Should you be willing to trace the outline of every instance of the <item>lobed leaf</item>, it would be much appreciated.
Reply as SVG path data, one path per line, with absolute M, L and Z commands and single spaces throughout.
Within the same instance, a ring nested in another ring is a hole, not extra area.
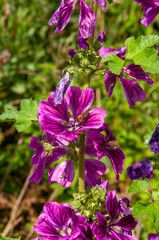
M 124 64 L 124 60 L 123 60 L 116 55 L 116 54 L 113 53 L 109 55 L 101 59 L 103 60 L 100 61 L 105 62 L 109 61 L 108 62 L 108 66 L 110 71 L 115 74 L 119 75 L 121 72 Z
M 147 188 L 147 187 L 151 185 L 151 184 L 146 178 L 143 182 L 143 180 L 137 180 L 133 182 L 132 183 L 129 188 L 128 193 L 138 193 L 140 192 L 145 193 L 150 197 L 152 196 L 148 193 Z

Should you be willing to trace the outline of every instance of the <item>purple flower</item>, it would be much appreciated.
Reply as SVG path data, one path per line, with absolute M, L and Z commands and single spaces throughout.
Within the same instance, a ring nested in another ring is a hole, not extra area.
M 73 161 L 70 159 L 69 159 L 65 161 L 56 165 L 49 175 L 50 175 L 49 178 L 48 183 L 56 182 L 61 183 L 59 184 L 63 187 L 69 187 L 71 184 L 74 178 L 75 174 L 74 166 L 73 165 Z
M 139 84 L 134 81 L 127 79 L 115 74 L 110 71 L 108 71 L 105 75 L 104 79 L 107 95 L 109 98 L 112 94 L 116 83 L 116 79 L 118 76 L 118 78 L 122 84 L 124 92 L 128 102 L 130 108 L 131 108 L 135 105 L 137 101 L 143 102 L 146 98 L 146 94 L 143 89 L 139 86 Z M 130 77 L 136 80 L 143 81 L 145 81 L 149 84 L 147 85 L 151 85 L 155 82 L 153 80 L 149 78 L 150 73 L 145 73 L 141 66 L 133 64 L 130 64 L 122 69 L 122 73 L 126 74 Z M 103 57 L 111 54 L 112 53 L 116 54 L 119 57 L 123 59 L 125 58 L 126 48 L 127 47 L 123 47 L 121 48 L 116 50 L 116 49 L 102 47 L 99 51 L 100 56 Z
M 127 168 L 126 172 L 128 176 L 131 180 L 134 180 L 140 178 L 141 176 L 144 181 L 145 178 L 149 178 L 150 179 L 154 177 L 153 172 L 153 167 L 151 163 L 146 159 L 141 160 L 143 161 L 137 162 L 135 163 L 131 165 L 131 166 Z
M 159 240 L 159 234 L 155 234 L 151 233 L 148 235 L 148 240 Z
M 144 12 L 143 18 L 141 22 L 141 23 L 147 27 L 148 25 L 152 23 L 152 22 L 158 14 L 159 12 L 159 1 L 157 0 L 134 0 L 136 4 L 137 3 L 141 3 L 142 6 L 145 13 Z
M 130 209 L 130 200 L 127 198 L 122 196 L 121 198 L 120 196 L 119 203 L 119 210 L 120 214 L 123 214 L 123 216 L 132 215 L 132 211 Z
M 81 48 L 85 50 L 86 50 L 89 45 L 90 44 L 86 43 L 85 39 L 80 35 L 76 38 L 78 38 L 78 43 L 80 50 Z
M 73 50 L 75 49 L 71 49 L 68 51 L 68 55 L 71 56 L 72 59 L 76 54 L 77 53 Z
M 62 147 L 64 142 L 64 140 L 63 140 L 58 137 L 52 135 L 48 133 L 46 133 L 46 140 L 43 136 L 43 140 L 41 143 L 40 141 L 37 137 L 33 136 L 32 135 L 31 140 L 29 146 L 29 147 L 35 151 L 35 154 L 32 156 L 31 161 L 32 165 L 36 166 L 36 168 L 33 174 L 30 178 L 29 181 L 32 182 L 40 182 L 43 176 L 45 168 L 45 163 L 47 164 L 48 168 L 51 163 L 56 161 L 60 159 L 67 154 L 67 149 L 64 147 Z
M 93 232 L 97 240 L 107 240 L 105 239 L 112 240 L 120 240 L 118 239 L 127 240 L 136 240 L 135 238 L 122 232 L 124 231 L 128 232 L 133 230 L 136 227 L 137 223 L 132 215 L 129 215 L 121 217 L 119 220 L 115 220 L 119 215 L 120 214 L 120 210 L 116 195 L 116 191 L 110 191 L 107 196 L 106 201 L 106 210 L 109 216 L 110 220 L 109 223 L 107 220 L 101 213 L 97 212 L 98 225 L 94 227 Z M 115 228 L 120 229 L 121 233 L 118 233 L 114 230 L 117 229 Z
M 78 137 L 78 133 L 81 131 L 84 131 L 88 129 L 97 129 L 103 125 L 104 121 L 103 119 L 106 115 L 106 111 L 103 109 L 94 109 L 87 111 L 91 105 L 93 101 L 94 97 L 94 91 L 90 88 L 86 88 L 84 91 L 77 87 L 72 86 L 67 89 L 66 94 L 66 99 L 64 98 L 61 104 L 58 104 L 58 106 L 54 106 L 53 101 L 54 103 L 54 92 L 51 93 L 48 99 L 41 102 L 39 106 L 38 113 L 38 118 L 43 132 L 48 132 L 53 134 L 58 135 L 71 141 Z M 72 113 L 71 118 L 68 113 L 68 105 Z
M 71 81 L 70 75 L 69 72 L 66 72 L 66 73 L 62 79 L 61 79 L 56 88 L 54 98 L 54 104 L 55 106 L 62 103 L 63 98 L 66 91 Z
M 86 154 L 87 154 L 94 157 L 98 157 L 98 159 L 100 159 L 104 156 L 106 156 L 109 158 L 114 169 L 114 171 L 116 175 L 116 180 L 119 181 L 119 173 L 122 173 L 122 171 L 124 168 L 124 159 L 126 158 L 124 154 L 120 148 L 112 145 L 111 144 L 112 141 L 116 141 L 116 139 L 111 132 L 108 125 L 105 122 L 102 127 L 98 130 L 92 130 L 88 131 L 88 135 L 86 139 L 86 145 L 85 150 Z M 104 131 L 106 135 L 106 136 L 101 133 L 99 133 Z
M 91 187 L 96 185 L 97 181 L 99 176 L 103 175 L 106 170 L 106 168 L 105 164 L 99 161 L 100 160 L 90 159 L 85 159 L 85 182 L 86 186 L 87 186 Z
M 38 220 L 37 225 L 33 225 L 36 232 L 41 235 L 36 239 L 39 239 L 50 240 L 57 239 L 66 240 L 77 239 L 81 232 L 78 228 L 78 226 L 85 225 L 87 219 L 86 219 L 80 215 L 76 215 L 74 210 L 73 210 L 69 204 L 61 204 L 61 205 L 55 202 L 48 202 L 44 207 L 44 213 L 40 215 Z
M 84 39 L 90 37 L 94 32 L 95 25 L 96 21 L 96 18 L 94 13 L 92 9 L 82 0 L 72 0 L 68 2 L 67 0 L 62 0 L 60 6 L 55 12 L 52 16 L 48 23 L 48 24 L 52 26 L 57 24 L 57 29 L 56 27 L 55 33 L 57 33 L 64 29 L 65 27 L 68 23 L 71 17 L 72 12 L 77 2 L 80 2 L 81 10 L 80 8 L 79 23 L 79 30 L 81 35 Z M 106 9 L 106 1 L 104 0 L 93 0 L 102 6 L 102 10 L 105 11 Z
M 58 24 L 56 29 L 55 32 L 56 33 L 57 33 L 64 29 L 65 27 L 68 23 L 71 17 L 71 14 L 74 7 L 74 2 L 73 0 L 68 2 L 66 1 L 68 0 L 62 0 L 60 6 L 55 12 L 52 16 L 48 23 L 48 24 L 52 26 L 56 24 Z
M 151 150 L 151 152 L 158 153 L 159 153 L 159 124 L 158 124 L 154 132 L 153 133 L 151 138 L 148 144 Z
M 98 41 L 102 44 L 104 40 L 105 34 L 103 31 L 102 33 L 100 33 L 97 39 L 97 41 Z

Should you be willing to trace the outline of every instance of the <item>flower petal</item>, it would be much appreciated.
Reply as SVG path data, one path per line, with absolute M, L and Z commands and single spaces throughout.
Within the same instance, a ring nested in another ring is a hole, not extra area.
M 78 38 L 78 41 L 79 49 L 83 48 L 82 49 L 86 50 L 89 45 L 84 38 L 80 35 L 76 38 Z
M 105 74 L 104 81 L 106 89 L 107 95 L 109 98 L 111 96 L 115 86 L 116 82 L 116 75 L 114 74 L 110 71 L 109 71 Z
M 126 235 L 114 232 L 113 230 L 110 231 L 111 235 L 111 240 L 137 240 L 137 239 L 129 235 Z
M 82 0 L 80 0 L 81 8 L 79 18 L 79 28 L 81 36 L 85 39 L 91 36 L 94 32 L 95 27 L 96 19 L 95 15 L 92 9 Z
M 147 81 L 148 85 L 151 85 L 155 82 L 153 80 L 149 78 L 150 73 L 145 73 L 143 69 L 142 69 L 140 65 L 130 64 L 129 65 L 123 68 L 122 71 L 122 72 L 126 74 L 134 79 L 142 81 Z
M 60 183 L 62 187 L 69 187 L 71 184 L 74 178 L 75 174 L 75 172 L 72 160 L 70 159 L 67 160 L 55 166 L 51 173 L 49 178 L 48 183 L 56 182 Z
M 45 148 L 44 147 L 38 138 L 39 137 L 33 136 L 31 136 L 29 145 L 28 146 L 35 151 L 37 152 L 32 156 L 31 161 L 32 165 L 37 165 L 40 161 L 42 153 L 45 152 Z
M 112 238 L 109 238 L 108 234 L 107 236 L 107 220 L 101 213 L 97 212 L 98 225 L 95 226 L 93 230 L 93 233 L 97 240 L 108 240 L 106 239 L 110 240 Z
M 159 234 L 155 234 L 151 233 L 148 235 L 148 240 L 159 240 Z
M 95 186 L 97 182 L 98 177 L 102 175 L 103 175 L 106 170 L 106 168 L 105 164 L 99 161 L 100 160 L 90 159 L 85 159 L 85 184 L 90 187 Z
M 158 153 L 159 153 L 159 124 L 158 124 L 154 132 L 153 133 L 151 138 L 148 144 L 151 150 L 151 152 Z
M 110 222 L 114 220 L 116 218 L 119 213 L 119 206 L 118 201 L 116 195 L 116 191 L 114 190 L 109 192 L 108 192 L 106 200 L 106 205 L 105 203 L 106 209 L 110 217 Z
M 86 88 L 83 92 L 80 88 L 73 86 L 72 86 L 68 88 L 66 92 L 66 96 L 67 102 L 73 114 L 75 119 L 84 112 L 90 107 L 93 101 L 94 97 L 94 93 L 93 89 L 90 88 Z
M 65 93 L 71 81 L 70 75 L 69 72 L 66 72 L 66 73 L 60 81 L 57 86 L 55 91 L 54 98 L 54 106 L 55 106 L 59 104 L 63 104 L 62 103 L 64 96 Z
M 38 163 L 34 172 L 32 176 L 30 177 L 29 182 L 38 182 L 38 184 L 41 180 L 43 176 L 45 168 L 45 163 L 46 157 L 43 158 L 42 157 L 39 163 Z
M 143 90 L 139 85 L 139 84 L 131 80 L 126 79 L 119 76 L 118 77 L 120 80 L 122 84 L 124 91 L 126 97 L 130 108 L 131 108 L 135 105 L 137 101 L 142 102 L 146 99 L 146 94 Z
M 126 231 L 130 231 L 133 230 L 136 226 L 137 225 L 137 221 L 135 221 L 135 219 L 132 215 L 128 215 L 126 216 L 125 216 L 121 218 L 115 222 L 110 225 L 113 226 L 117 226 L 122 227 L 120 228 Z
M 51 222 L 49 218 L 46 214 L 41 214 L 39 217 L 37 224 L 38 225 L 34 225 L 34 230 L 39 234 L 41 234 L 48 237 L 51 236 L 60 236 L 60 234 L 54 224 L 54 223 Z
M 46 115 L 50 116 L 55 119 L 63 121 L 69 122 L 68 107 L 65 99 L 62 100 L 62 103 L 57 106 L 54 105 L 54 97 L 55 93 L 53 92 L 52 91 L 48 99 L 49 100 L 45 100 L 41 102 L 40 102 L 38 110 L 38 120 L 42 115 Z

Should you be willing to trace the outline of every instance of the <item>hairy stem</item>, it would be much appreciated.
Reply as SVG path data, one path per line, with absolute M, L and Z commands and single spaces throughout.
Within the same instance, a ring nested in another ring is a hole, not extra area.
M 85 190 L 85 173 L 84 160 L 84 156 L 85 140 L 85 133 L 83 132 L 80 133 L 79 142 L 79 164 L 78 162 L 79 166 L 79 192 L 84 192 Z

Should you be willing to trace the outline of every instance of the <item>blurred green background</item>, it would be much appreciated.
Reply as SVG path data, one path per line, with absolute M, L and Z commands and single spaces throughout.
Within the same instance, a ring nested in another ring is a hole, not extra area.
M 53 92 L 62 75 L 62 70 L 67 66 L 68 62 L 67 54 L 69 49 L 73 48 L 77 49 L 78 23 L 79 11 L 78 7 L 73 13 L 70 22 L 64 30 L 58 34 L 54 34 L 55 27 L 48 26 L 48 22 L 53 13 L 60 6 L 60 1 L 40 0 L 32 0 L 28 1 L 24 0 L 2 0 L 2 6 L 0 9 L 0 30 L 1 34 L 0 45 L 0 87 L 1 91 L 0 108 L 0 114 L 9 109 L 13 109 L 18 110 L 20 102 L 24 98 L 30 98 L 34 99 L 42 97 L 47 98 L 52 90 Z M 117 139 L 117 145 L 122 148 L 126 156 L 125 169 L 120 177 L 120 182 L 116 183 L 114 179 L 114 173 L 107 159 L 106 158 L 108 168 L 106 178 L 110 179 L 110 189 L 117 189 L 119 195 L 126 196 L 129 185 L 131 181 L 126 177 L 126 169 L 130 164 L 140 161 L 144 158 L 150 158 L 155 159 L 154 154 L 149 151 L 148 142 L 159 121 L 159 77 L 155 75 L 150 76 L 155 82 L 152 86 L 148 86 L 146 82 L 139 82 L 140 86 L 144 89 L 147 95 L 147 99 L 142 103 L 138 103 L 131 109 L 129 108 L 121 85 L 118 81 L 111 98 L 107 98 L 104 83 L 104 75 L 93 78 L 91 82 L 91 87 L 96 91 L 96 98 L 94 102 L 94 106 L 100 106 L 106 109 L 107 113 L 106 121 L 109 125 L 111 130 Z M 9 219 L 9 215 L 28 175 L 31 167 L 31 157 L 35 151 L 30 150 L 28 146 L 31 135 L 37 136 L 41 139 L 41 130 L 38 124 L 33 125 L 22 133 L 18 133 L 15 128 L 13 123 L 9 122 L 1 123 L 1 133 L 0 137 L 1 143 L 0 168 L 0 233 L 4 229 Z M 107 9 L 105 14 L 99 10 L 97 18 L 97 24 L 95 36 L 97 37 L 100 32 L 104 31 L 106 34 L 104 46 L 118 48 L 122 46 L 127 37 L 151 34 L 158 34 L 159 30 L 159 17 L 147 28 L 140 23 L 143 15 L 143 11 L 139 3 L 135 5 L 133 0 L 129 1 L 125 0 L 115 0 L 113 4 L 107 4 Z M 40 184 L 33 183 L 29 185 L 22 201 L 16 213 L 16 220 L 10 230 L 8 236 L 16 237 L 22 234 L 22 239 L 28 240 L 31 233 L 31 226 L 36 223 L 39 214 L 52 192 L 56 190 L 57 184 L 52 184 L 48 185 L 47 181 L 48 177 L 46 172 Z M 147 237 L 148 232 L 155 232 L 152 226 L 152 221 L 151 217 L 146 216 L 139 221 L 141 221 L 136 233 L 139 238 L 145 240 Z M 73 192 L 77 191 L 76 179 L 69 189 L 62 188 L 58 191 L 54 199 L 59 202 L 69 202 Z M 154 170 L 155 178 L 152 180 L 154 187 L 159 187 L 159 172 L 157 168 Z M 132 203 L 136 201 L 132 196 L 128 196 L 133 200 Z

